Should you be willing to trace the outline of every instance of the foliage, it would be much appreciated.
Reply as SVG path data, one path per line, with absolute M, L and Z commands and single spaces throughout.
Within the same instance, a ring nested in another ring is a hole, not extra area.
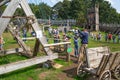
M 102 0 L 75 0 L 67 1 L 69 0 L 65 0 L 61 3 L 62 2 L 58 2 L 53 8 L 54 9 L 56 9 L 58 8 L 59 18 L 60 17 L 63 19 L 68 19 L 68 18 L 75 19 L 79 20 L 80 24 L 82 23 L 86 23 L 87 19 L 87 9 L 90 8 L 94 7 L 96 3 L 97 5 L 98 3 L 99 7 L 100 12 L 99 10 L 100 18 L 100 23 L 120 23 L 119 20 L 120 22 L 120 14 L 116 12 L 116 11 L 111 5 L 108 1 Z M 66 5 L 68 6 L 64 6 L 63 3 L 64 4 Z M 57 5 L 59 4 L 61 4 L 63 5 Z M 60 9 L 60 6 L 62 7 Z M 67 17 L 66 16 L 67 13 Z M 59 9 L 58 7 L 59 6 Z M 68 7 L 69 6 L 71 7 Z
M 63 19 L 69 19 L 70 7 L 70 1 L 66 0 L 64 0 L 62 4 L 62 6 L 59 10 L 59 16 Z

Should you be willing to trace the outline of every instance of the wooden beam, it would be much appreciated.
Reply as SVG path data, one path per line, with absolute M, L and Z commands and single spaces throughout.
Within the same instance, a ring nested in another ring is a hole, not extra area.
M 0 7 L 11 1 L 12 0 L 2 0 L 4 1 L 0 1 Z
M 3 12 L 2 16 L 13 16 L 16 10 L 18 5 L 19 5 L 20 1 L 21 0 L 11 0 L 11 1 L 8 5 L 4 12 Z M 6 28 L 10 20 L 10 18 L 1 18 L 0 16 L 0 35 L 2 35 L 2 34 Z
M 37 38 L 35 37 L 28 37 L 26 38 L 22 38 L 22 40 L 26 39 L 27 40 L 33 40 Z
M 40 43 L 38 39 L 36 39 L 36 42 L 34 48 L 33 57 L 37 56 L 37 54 L 39 51 Z
M 17 16 L 1 16 L 1 18 L 29 18 L 31 17 L 27 17 Z
M 48 60 L 52 60 L 58 58 L 58 54 L 54 53 L 56 54 L 54 54 L 47 56 L 43 56 L 30 59 L 17 62 L 11 63 L 6 65 L 0 66 L 0 74 L 3 74 L 14 71 L 19 69 L 28 67 L 34 65 L 45 62 Z
M 14 49 L 9 49 L 2 51 L 0 51 L 0 56 L 8 55 L 11 54 L 16 53 L 23 52 L 23 49 L 21 48 L 16 48 Z
M 71 42 L 61 42 L 59 43 L 49 44 L 45 44 L 42 46 L 47 47 L 54 46 L 67 44 L 71 44 Z

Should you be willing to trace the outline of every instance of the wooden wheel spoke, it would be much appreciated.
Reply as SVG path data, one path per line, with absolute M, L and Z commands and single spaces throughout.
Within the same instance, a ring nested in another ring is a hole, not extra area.
M 105 71 L 100 75 L 99 80 L 111 80 L 111 72 L 108 70 Z
M 119 80 L 120 78 L 120 65 L 118 65 L 115 69 L 114 74 L 116 79 L 117 78 Z

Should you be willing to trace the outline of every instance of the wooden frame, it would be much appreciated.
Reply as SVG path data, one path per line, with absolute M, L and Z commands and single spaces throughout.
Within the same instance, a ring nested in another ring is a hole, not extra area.
M 3 32 L 4 32 L 7 27 L 11 33 L 14 38 L 15 36 L 15 38 L 22 49 L 20 50 L 24 53 L 23 55 L 30 57 L 35 57 L 30 59 L 29 59 L 21 61 L 20 61 L 13 63 L 8 64 L 0 66 L 0 75 L 3 74 L 16 70 L 30 66 L 41 63 L 45 62 L 45 61 L 54 59 L 58 58 L 58 54 L 56 53 L 52 54 L 54 53 L 48 48 L 50 47 L 44 48 L 43 46 L 43 48 L 47 55 L 39 57 L 36 57 L 37 53 L 37 51 L 38 53 L 40 42 L 42 46 L 45 44 L 47 44 L 46 37 L 43 36 L 42 33 L 41 34 L 41 36 L 36 38 L 36 43 L 34 48 L 34 52 L 33 54 L 30 50 L 18 35 L 17 36 L 11 27 L 13 26 L 9 24 L 9 23 L 12 17 L 13 18 L 14 18 L 14 14 L 16 10 L 19 7 L 17 6 L 21 6 L 21 7 L 25 13 L 26 14 L 26 18 L 30 18 L 27 20 L 29 20 L 31 25 L 37 35 L 37 31 L 38 32 L 42 32 L 42 29 L 40 28 L 36 18 L 35 17 L 35 16 L 29 6 L 27 2 L 27 0 L 10 0 L 10 2 L 7 6 L 5 10 L 1 16 L 3 17 L 0 17 L 0 36 L 1 36 Z M 9 51 L 10 52 L 6 54 L 13 54 Z M 12 52 L 17 52 L 13 50 L 12 50 Z M 20 17 L 18 18 L 22 18 L 24 17 Z M 2 5 L 6 4 L 4 3 L 5 4 L 0 4 Z

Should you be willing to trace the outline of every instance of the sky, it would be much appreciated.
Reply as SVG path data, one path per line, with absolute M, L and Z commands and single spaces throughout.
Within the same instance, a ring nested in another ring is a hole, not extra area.
M 62 0 L 29 0 L 27 1 L 32 1 L 36 3 L 44 2 L 45 3 L 52 7 L 53 6 L 58 2 L 60 1 L 64 1 Z M 105 1 L 109 1 L 111 4 L 113 8 L 115 8 L 118 13 L 120 13 L 120 0 L 107 0 Z
M 120 12 L 120 0 L 105 0 L 108 1 L 111 3 L 112 7 L 116 9 L 119 14 Z

